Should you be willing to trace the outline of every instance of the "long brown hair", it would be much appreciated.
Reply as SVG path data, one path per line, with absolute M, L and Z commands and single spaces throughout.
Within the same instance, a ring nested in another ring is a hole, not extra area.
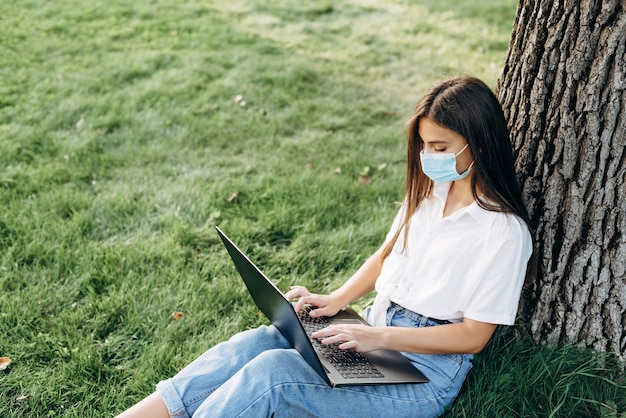
M 428 117 L 440 125 L 461 135 L 466 139 L 474 159 L 473 173 L 471 185 L 474 198 L 481 207 L 487 210 L 514 214 L 529 225 L 529 218 L 514 168 L 514 159 L 507 124 L 501 106 L 496 97 L 486 84 L 480 80 L 472 77 L 458 77 L 443 81 L 431 88 L 419 102 L 408 124 L 407 166 L 405 184 L 405 216 L 393 238 L 385 247 L 382 256 L 384 260 L 390 252 L 404 229 L 404 247 L 406 247 L 410 219 L 423 201 L 432 195 L 434 182 L 422 172 L 419 154 L 424 147 L 418 131 L 420 117 Z M 484 194 L 484 198 L 479 197 L 479 190 Z

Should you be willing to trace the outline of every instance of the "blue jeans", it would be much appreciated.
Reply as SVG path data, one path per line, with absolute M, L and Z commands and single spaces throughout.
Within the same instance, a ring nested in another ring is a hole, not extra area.
M 454 401 L 471 366 L 472 355 L 429 355 L 404 353 L 406 357 L 430 379 L 430 383 L 392 385 L 329 387 L 272 325 L 242 332 L 208 350 L 172 378 L 158 383 L 157 388 L 172 417 L 288 417 L 379 417 L 383 416 L 404 417 L 435 417 L 441 415 Z M 416 327 L 437 326 L 432 320 L 395 305 L 387 310 L 387 324 L 391 326 Z

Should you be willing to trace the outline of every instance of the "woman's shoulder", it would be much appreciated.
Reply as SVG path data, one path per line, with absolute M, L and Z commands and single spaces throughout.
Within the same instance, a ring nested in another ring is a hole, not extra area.
M 493 237 L 498 237 L 499 239 L 519 241 L 519 240 L 531 242 L 531 236 L 529 228 L 525 222 L 519 217 L 512 213 L 500 212 L 492 212 L 494 213 L 492 226 L 489 235 Z

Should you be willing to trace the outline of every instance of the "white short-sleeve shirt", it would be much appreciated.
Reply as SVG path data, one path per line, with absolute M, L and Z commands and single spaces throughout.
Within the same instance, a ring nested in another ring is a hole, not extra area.
M 443 211 L 451 183 L 434 184 L 433 196 L 423 202 L 411 219 L 406 250 L 404 246 L 404 234 L 400 235 L 393 250 L 385 260 L 376 284 L 377 296 L 369 316 L 370 322 L 376 326 L 384 326 L 386 309 L 391 301 L 422 315 L 434 318 L 459 322 L 466 318 L 489 323 L 511 325 L 515 320 L 521 291 L 528 261 L 532 252 L 532 240 L 528 229 L 524 222 L 514 215 L 485 210 L 475 202 L 444 218 Z M 396 216 L 387 238 L 391 239 L 404 217 L 404 204 Z

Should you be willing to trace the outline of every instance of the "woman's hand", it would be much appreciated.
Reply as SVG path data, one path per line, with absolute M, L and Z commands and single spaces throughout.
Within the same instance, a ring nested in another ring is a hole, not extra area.
M 326 295 L 314 294 L 310 292 L 303 286 L 291 286 L 290 290 L 284 296 L 289 300 L 299 298 L 299 299 L 295 306 L 296 313 L 300 311 L 304 305 L 310 305 L 316 308 L 309 312 L 310 317 L 333 316 L 339 312 L 343 306 L 338 303 L 331 295 Z
M 315 332 L 310 336 L 321 339 L 322 344 L 329 344 L 340 343 L 339 349 L 353 349 L 354 351 L 363 352 L 371 351 L 382 348 L 381 345 L 383 329 L 364 325 L 345 324 L 345 325 L 338 324 L 336 325 L 331 325 L 321 330 Z
M 346 305 L 374 290 L 376 280 L 382 268 L 382 259 L 381 255 L 384 249 L 384 244 L 373 254 L 367 260 L 352 277 L 339 288 L 328 295 L 311 294 L 304 286 L 292 286 L 285 295 L 288 300 L 300 298 L 295 306 L 296 311 L 301 310 L 303 306 L 307 304 L 315 308 L 308 314 L 313 317 L 328 316 L 334 316 Z

